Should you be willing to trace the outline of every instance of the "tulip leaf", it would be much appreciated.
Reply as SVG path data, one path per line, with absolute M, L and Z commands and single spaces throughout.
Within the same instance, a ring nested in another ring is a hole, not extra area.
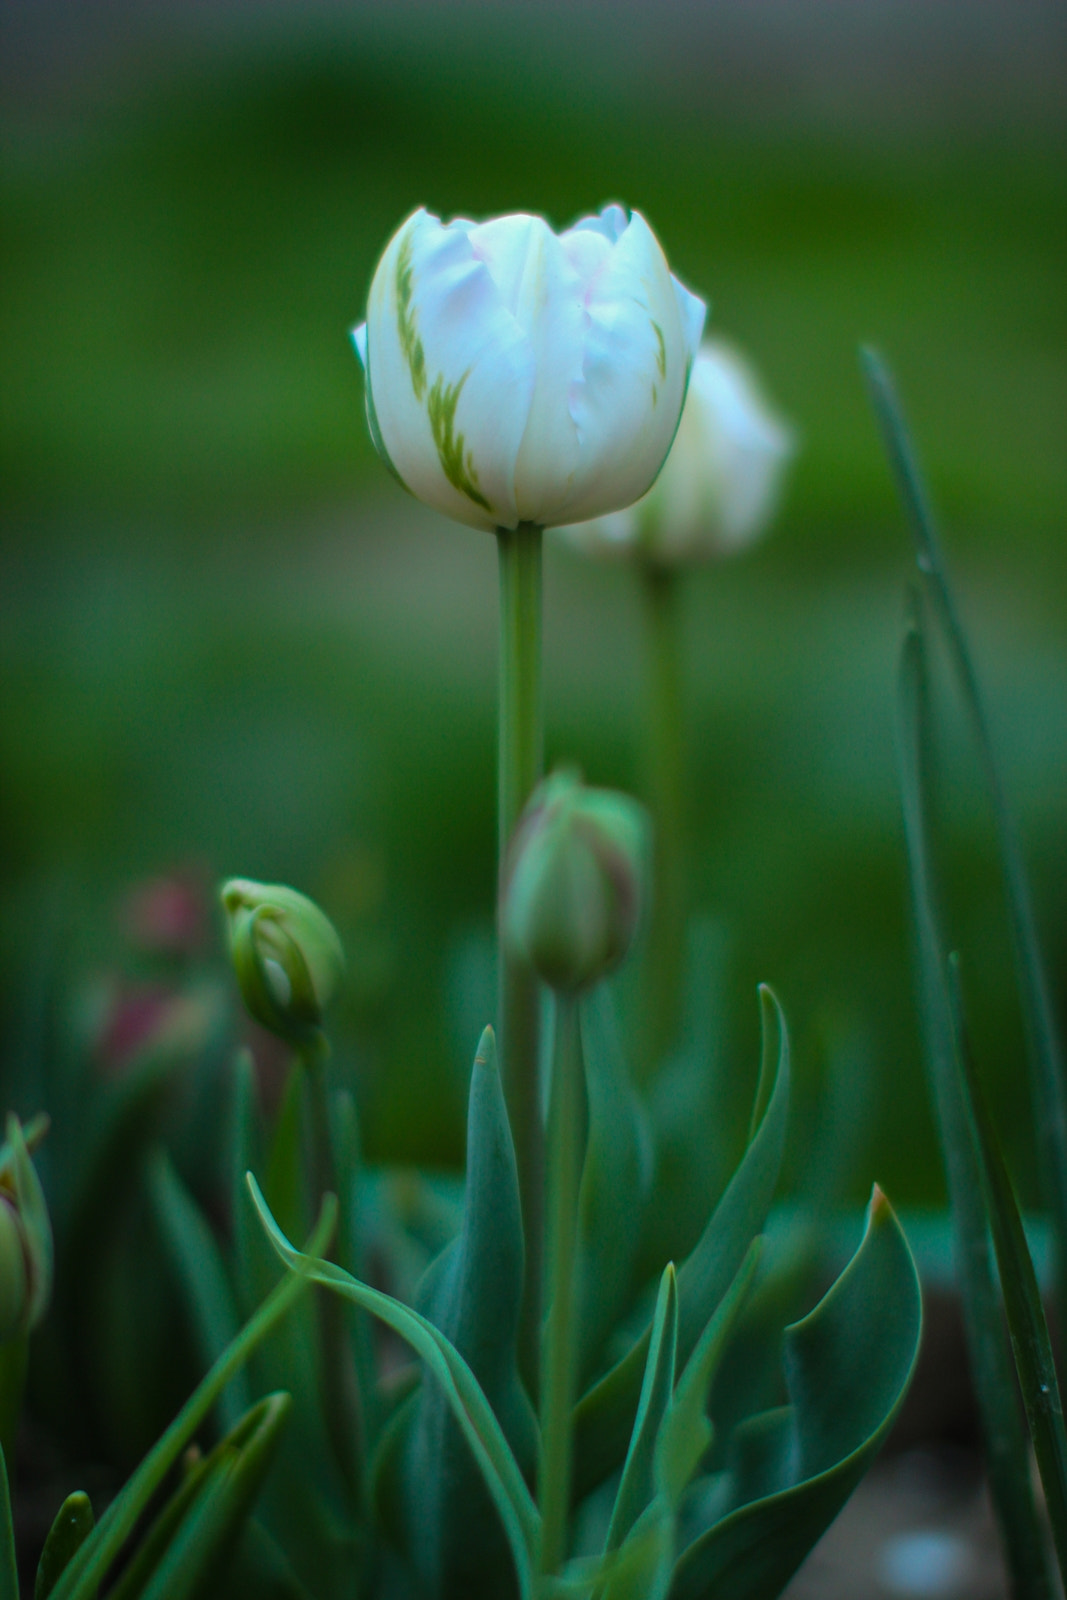
M 655 1448 L 655 1480 L 657 1489 L 671 1510 L 676 1510 L 682 1495 L 711 1441 L 712 1429 L 706 1413 L 709 1392 L 720 1359 L 751 1285 L 760 1256 L 761 1240 L 757 1238 L 750 1247 L 727 1293 L 720 1302 L 697 1344 L 677 1384 L 660 1426 Z
M 0 1600 L 19 1600 L 19 1588 L 9 1483 L 5 1454 L 0 1446 Z
M 34 1591 L 34 1600 L 48 1600 L 60 1576 L 77 1550 L 88 1536 L 94 1525 L 94 1517 L 89 1497 L 82 1491 L 77 1491 L 67 1497 L 55 1519 L 47 1536 L 38 1565 Z
M 581 1002 L 581 1027 L 589 1111 L 589 1134 L 580 1192 L 580 1232 L 578 1257 L 580 1370 L 585 1373 L 624 1307 L 630 1291 L 644 1208 L 652 1178 L 652 1146 L 647 1114 L 627 1075 L 608 985 L 600 983 Z
M 968 1351 L 985 1442 L 990 1485 L 1014 1591 L 1024 1600 L 1044 1600 L 1051 1592 L 1042 1531 L 1030 1482 L 1029 1448 L 1014 1381 L 1012 1357 L 990 1250 L 987 1210 L 983 1197 L 979 1156 L 971 1137 L 965 1082 L 960 1078 L 956 1031 L 936 900 L 928 807 L 928 771 L 930 760 L 929 702 L 922 614 L 913 597 L 902 643 L 898 691 L 898 746 L 903 807 L 916 936 L 918 994 L 932 1104 L 938 1129 L 950 1203 L 954 1249 Z
M 715 1309 L 728 1290 L 755 1235 L 761 1231 L 769 1211 L 781 1165 L 788 1112 L 790 1067 L 789 1040 L 785 1019 L 771 989 L 760 986 L 763 1029 L 777 1031 L 778 1050 L 777 1070 L 765 1113 L 743 1157 L 696 1246 L 678 1271 L 679 1308 L 678 1357 L 687 1362 Z M 651 1333 L 648 1328 L 624 1358 L 584 1394 L 575 1411 L 575 1490 L 579 1497 L 608 1475 L 620 1462 L 626 1450 L 638 1402 Z
M 275 1394 L 258 1401 L 205 1459 L 195 1463 L 145 1535 L 127 1568 L 111 1593 L 111 1600 L 189 1600 L 226 1567 L 272 1461 L 291 1408 L 290 1396 Z
M 223 1390 L 261 1342 L 270 1334 L 307 1287 L 308 1276 L 297 1267 L 285 1277 L 211 1368 L 173 1422 L 148 1453 L 69 1562 L 54 1589 L 52 1600 L 91 1600 L 174 1463 L 210 1413 Z M 314 1257 L 326 1247 L 336 1226 L 336 1201 L 327 1196 L 307 1247 Z
M 523 1285 L 524 1247 L 515 1154 L 496 1061 L 493 1031 L 485 1029 L 475 1058 L 469 1098 L 465 1202 L 461 1232 L 430 1270 L 417 1303 L 420 1310 L 469 1366 L 519 1463 L 530 1473 L 536 1456 L 536 1423 L 517 1371 L 517 1336 Z M 402 1471 L 409 1551 L 414 1565 L 442 1596 L 498 1595 L 505 1589 L 510 1566 L 507 1544 L 480 1471 L 450 1410 L 450 1401 L 439 1384 L 423 1383 L 411 1415 Z
M 657 1438 L 673 1393 L 677 1350 L 678 1314 L 678 1296 L 676 1275 L 672 1264 L 668 1264 L 662 1276 L 652 1326 L 644 1377 L 632 1434 L 605 1542 L 605 1551 L 619 1547 L 654 1497 L 654 1463 Z
M 676 1564 L 671 1600 L 773 1600 L 849 1496 L 883 1442 L 907 1390 L 918 1353 L 921 1324 L 920 1286 L 907 1242 L 885 1197 L 875 1188 L 863 1240 L 848 1266 L 813 1312 L 785 1331 L 784 1364 L 791 1405 L 750 1418 L 735 1434 L 726 1511 L 687 1547 Z
M 674 1516 L 657 1497 L 645 1510 L 629 1532 L 615 1559 L 607 1564 L 604 1585 L 594 1590 L 595 1600 L 666 1600 L 672 1583 L 676 1529 Z
M 239 1321 L 226 1271 L 210 1226 L 180 1178 L 165 1150 L 159 1149 L 150 1160 L 147 1175 L 148 1189 L 163 1238 L 181 1283 L 181 1301 L 190 1318 L 198 1351 L 205 1368 L 212 1364 L 239 1332 Z M 247 1410 L 250 1399 L 246 1374 L 241 1370 L 218 1398 L 218 1419 L 223 1432 L 231 1430 Z
M 509 1540 L 523 1598 L 531 1594 L 533 1557 L 539 1541 L 539 1517 L 521 1471 L 501 1427 L 467 1362 L 429 1320 L 390 1296 L 358 1282 L 333 1263 L 295 1250 L 275 1223 L 252 1174 L 248 1175 L 249 1188 L 267 1234 L 282 1260 L 294 1272 L 333 1291 L 376 1316 L 410 1344 L 445 1391 L 452 1411 L 477 1462 Z

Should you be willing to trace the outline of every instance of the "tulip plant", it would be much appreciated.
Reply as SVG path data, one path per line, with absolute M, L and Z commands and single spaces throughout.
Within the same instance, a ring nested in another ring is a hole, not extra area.
M 147 1192 L 195 1328 L 206 1376 L 96 1524 L 84 1495 L 65 1502 L 40 1560 L 39 1600 L 92 1600 L 102 1589 L 124 1600 L 220 1595 L 325 1600 L 772 1600 L 837 1513 L 883 1443 L 906 1391 L 917 1355 L 922 1311 L 915 1266 L 890 1204 L 876 1186 L 854 1256 L 795 1321 L 798 1261 L 770 1218 L 789 1119 L 790 1051 L 787 1023 L 771 990 L 760 989 L 763 1038 L 747 1141 L 675 1262 L 653 1228 L 655 1194 L 672 1181 L 669 1149 L 631 1072 L 609 978 L 629 955 L 656 890 L 655 822 L 635 799 L 586 786 L 572 769 L 542 775 L 541 532 L 614 515 L 632 532 L 589 536 L 637 544 L 651 576 L 696 538 L 737 545 L 765 520 L 789 441 L 732 358 L 699 350 L 705 306 L 676 281 L 647 222 L 614 206 L 558 235 L 536 216 L 443 223 L 420 209 L 391 239 L 373 276 L 366 322 L 356 331 L 371 435 L 386 464 L 409 490 L 447 515 L 495 535 L 500 565 L 499 996 L 473 1057 L 463 1186 L 365 1168 L 352 1098 L 333 1078 L 325 1018 L 345 965 L 339 937 L 320 909 L 293 888 L 234 878 L 221 889 L 234 973 L 245 1007 L 291 1057 L 287 1087 L 268 1127 L 258 1112 L 250 1059 L 238 1060 L 230 1168 L 233 1218 L 223 1240 L 162 1151 L 147 1165 Z M 17 1125 L 0 1172 L 14 1171 L 15 1202 L 0 1192 L 0 1271 L 36 1238 L 36 1276 L 0 1294 L 7 1332 L 23 1337 L 41 1307 L 45 1231 Z M 122 1171 L 116 1133 L 67 1210 L 65 1259 L 73 1264 L 104 1172 Z M 9 1521 L 0 1531 L 0 1600 L 16 1595 Z M 685 1068 L 697 1080 L 711 1069 L 697 1052 Z

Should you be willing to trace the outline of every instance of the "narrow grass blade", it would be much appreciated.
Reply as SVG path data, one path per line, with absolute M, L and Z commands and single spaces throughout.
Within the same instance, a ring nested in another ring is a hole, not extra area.
M 304 1291 L 310 1279 L 298 1269 L 281 1282 L 207 1374 L 173 1422 L 149 1452 L 71 1560 L 53 1592 L 52 1600 L 90 1600 L 174 1462 L 213 1408 L 226 1385 Z M 307 1249 L 313 1257 L 326 1247 L 336 1224 L 336 1200 L 327 1195 Z
M 956 1053 L 960 1083 L 983 1181 L 1015 1361 L 1046 1501 L 1062 1579 L 1067 1583 L 1067 1442 L 1061 1397 L 1041 1295 L 1014 1191 L 990 1112 L 976 1074 L 963 1017 L 958 974 L 958 956 L 950 957 L 950 980 Z
M 916 934 L 919 999 L 933 1106 L 943 1157 L 954 1232 L 954 1244 L 967 1344 L 985 1440 L 990 1483 L 1015 1594 L 1019 1600 L 1043 1600 L 1051 1594 L 1040 1525 L 1030 1486 L 1029 1454 L 989 1246 L 986 1211 L 956 1065 L 950 1000 L 934 894 L 927 811 L 928 716 L 924 643 L 918 607 L 913 604 L 904 636 L 899 679 L 899 753 L 904 817 Z
M 973 724 L 992 807 L 1004 875 L 1013 946 L 1027 1035 L 1032 1094 L 1046 1204 L 1051 1212 L 1058 1245 L 1057 1292 L 1060 1317 L 1067 1326 L 1067 1069 L 1057 1031 L 1018 830 L 997 762 L 983 696 L 949 581 L 932 512 L 903 414 L 887 369 L 875 351 L 865 350 L 861 355 L 872 401 L 916 544 L 918 564 L 936 607 Z
M 533 1567 L 540 1536 L 540 1521 L 537 1509 L 497 1419 L 466 1362 L 432 1323 L 395 1299 L 358 1282 L 335 1264 L 295 1250 L 275 1223 L 254 1177 L 248 1174 L 249 1189 L 269 1239 L 285 1264 L 301 1277 L 331 1289 L 385 1322 L 416 1351 L 445 1391 L 455 1417 L 479 1465 L 511 1544 L 522 1597 L 531 1596 Z

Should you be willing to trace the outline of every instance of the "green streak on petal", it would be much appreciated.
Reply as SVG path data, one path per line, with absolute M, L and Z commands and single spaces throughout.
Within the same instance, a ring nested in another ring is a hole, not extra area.
M 460 394 L 469 374 L 469 369 L 457 383 L 446 386 L 441 375 L 436 378 L 428 396 L 427 407 L 433 436 L 443 471 L 450 484 L 492 515 L 492 507 L 479 489 L 477 475 L 469 452 L 464 462 L 464 435 L 453 433 L 456 408 Z
M 412 236 L 409 230 L 401 243 L 397 257 L 395 280 L 397 299 L 397 321 L 400 344 L 408 366 L 416 399 L 421 401 L 426 387 L 425 356 L 411 303 L 413 290 Z
M 667 367 L 665 338 L 662 329 L 656 321 L 652 320 L 651 324 L 656 336 L 658 344 L 657 361 L 661 379 L 665 379 Z

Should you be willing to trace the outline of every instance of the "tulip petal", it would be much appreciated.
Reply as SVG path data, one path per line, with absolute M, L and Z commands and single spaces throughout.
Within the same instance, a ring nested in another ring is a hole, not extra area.
M 502 298 L 528 340 L 537 371 L 528 416 L 515 468 L 514 491 L 517 514 L 521 520 L 551 521 L 553 510 L 567 499 L 580 462 L 579 433 L 567 403 L 572 386 L 581 381 L 585 284 L 551 227 L 540 217 L 514 216 L 497 219 L 471 231 L 472 249 L 487 263 Z M 600 240 L 605 256 L 611 248 Z
M 456 519 L 478 527 L 514 526 L 518 519 L 514 491 L 514 469 L 527 419 L 534 382 L 534 359 L 530 343 L 504 301 L 485 262 L 478 259 L 469 243 L 473 225 L 461 219 L 445 226 L 421 209 L 408 219 L 388 246 L 372 282 L 368 311 L 369 389 L 383 443 L 402 480 L 418 497 Z
M 578 427 L 581 449 L 581 470 L 572 496 L 546 522 L 578 521 L 629 505 L 648 489 L 668 453 L 680 416 L 694 350 L 693 337 L 703 320 L 701 303 L 683 308 L 659 244 L 641 215 L 635 211 L 601 271 L 593 279 L 587 290 L 587 322 L 582 382 L 572 389 L 571 412 Z

